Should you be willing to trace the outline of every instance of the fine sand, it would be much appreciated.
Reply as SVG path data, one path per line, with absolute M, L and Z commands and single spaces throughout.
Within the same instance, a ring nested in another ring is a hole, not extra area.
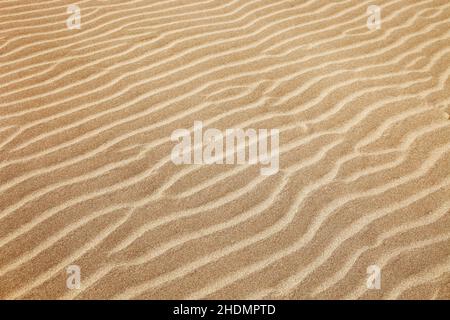
M 232 299 L 236 298 L 311 299 L 450 299 L 450 1 L 444 0 L 82 0 L 0 0 L 0 299 Z M 174 165 L 170 156 L 175 143 L 170 139 L 173 130 L 192 127 L 195 121 L 202 121 L 204 126 L 224 130 L 230 127 L 280 129 L 280 165 L 278 174 L 262 176 L 259 165 Z M 382 8 L 382 28 L 369 31 L 367 8 L 374 3 Z M 81 289 L 67 289 L 67 267 L 75 264 L 81 268 Z M 367 267 L 375 265 L 381 269 L 381 289 L 367 289 Z M 81 29 L 67 29 L 69 4 L 81 7 Z

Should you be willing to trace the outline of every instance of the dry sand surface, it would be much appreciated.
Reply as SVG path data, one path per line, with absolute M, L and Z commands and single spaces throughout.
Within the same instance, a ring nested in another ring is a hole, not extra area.
M 336 299 L 450 299 L 450 0 L 109 0 L 0 0 L 0 299 L 184 299 L 211 298 Z M 173 130 L 192 127 L 195 120 L 210 128 L 256 128 L 279 129 L 279 173 L 267 176 L 260 174 L 260 165 L 175 165 L 171 160 Z M 81 29 L 67 28 L 67 7 L 73 3 L 81 7 Z M 366 288 L 367 267 L 375 265 L 381 269 L 381 290 Z M 75 264 L 81 269 L 81 290 L 67 288 L 67 267 Z M 367 8 L 374 3 L 381 7 L 381 29 L 369 30 Z

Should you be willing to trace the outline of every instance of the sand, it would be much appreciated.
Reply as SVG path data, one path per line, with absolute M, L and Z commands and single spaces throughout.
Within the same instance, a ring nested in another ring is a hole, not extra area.
M 14 0 L 0 1 L 0 299 L 431 299 L 450 299 L 450 2 L 446 0 L 288 0 L 132 0 L 79 0 Z M 261 175 L 259 165 L 175 165 L 171 160 L 173 130 L 192 127 L 194 120 L 221 131 L 230 128 L 279 129 L 279 172 L 268 176 Z M 81 29 L 67 29 L 67 7 L 73 3 L 81 8 Z M 374 3 L 381 7 L 381 27 L 369 30 L 367 8 Z M 81 289 L 67 288 L 68 266 L 80 266 Z M 367 287 L 368 267 L 377 266 L 381 272 L 380 289 Z

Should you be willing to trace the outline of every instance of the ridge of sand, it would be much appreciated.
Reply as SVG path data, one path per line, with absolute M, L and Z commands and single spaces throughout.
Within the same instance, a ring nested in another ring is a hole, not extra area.
M 213 299 L 253 298 L 296 299 L 450 299 L 450 63 L 450 3 L 446 0 L 380 0 L 375 3 L 382 8 L 382 26 L 378 31 L 366 28 L 367 9 L 374 1 L 276 0 L 166 0 L 162 1 L 39 0 L 0 2 L 0 299 Z M 196 120 L 211 128 L 263 128 L 280 130 L 280 172 L 271 176 L 262 176 L 257 165 L 176 165 L 171 162 L 172 131 L 191 127 Z M 366 290 L 367 267 L 374 264 L 382 269 L 382 290 Z M 74 31 L 66 28 L 67 8 L 71 3 L 81 7 L 82 28 Z M 67 290 L 66 267 L 78 264 L 82 277 L 82 290 Z

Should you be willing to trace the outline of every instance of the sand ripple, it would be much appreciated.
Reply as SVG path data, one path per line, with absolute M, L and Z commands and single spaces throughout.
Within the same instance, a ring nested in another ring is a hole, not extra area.
M 366 9 L 373 1 L 216 0 L 164 1 L 37 0 L 30 2 L 0 0 L 0 299 L 113 299 L 251 298 L 300 299 L 450 299 L 450 263 L 450 3 L 446 0 L 377 0 L 382 10 L 382 28 L 374 31 L 368 30 Z M 214 128 L 276 128 L 280 130 L 280 172 L 274 176 L 262 176 L 257 166 L 174 165 L 169 156 L 174 143 L 169 138 L 175 129 L 191 127 L 195 120 Z M 82 269 L 82 290 L 66 289 L 66 268 L 74 263 Z M 382 290 L 366 290 L 366 268 L 377 264 L 382 270 Z M 74 3 L 82 9 L 82 29 L 66 29 L 67 5 Z

